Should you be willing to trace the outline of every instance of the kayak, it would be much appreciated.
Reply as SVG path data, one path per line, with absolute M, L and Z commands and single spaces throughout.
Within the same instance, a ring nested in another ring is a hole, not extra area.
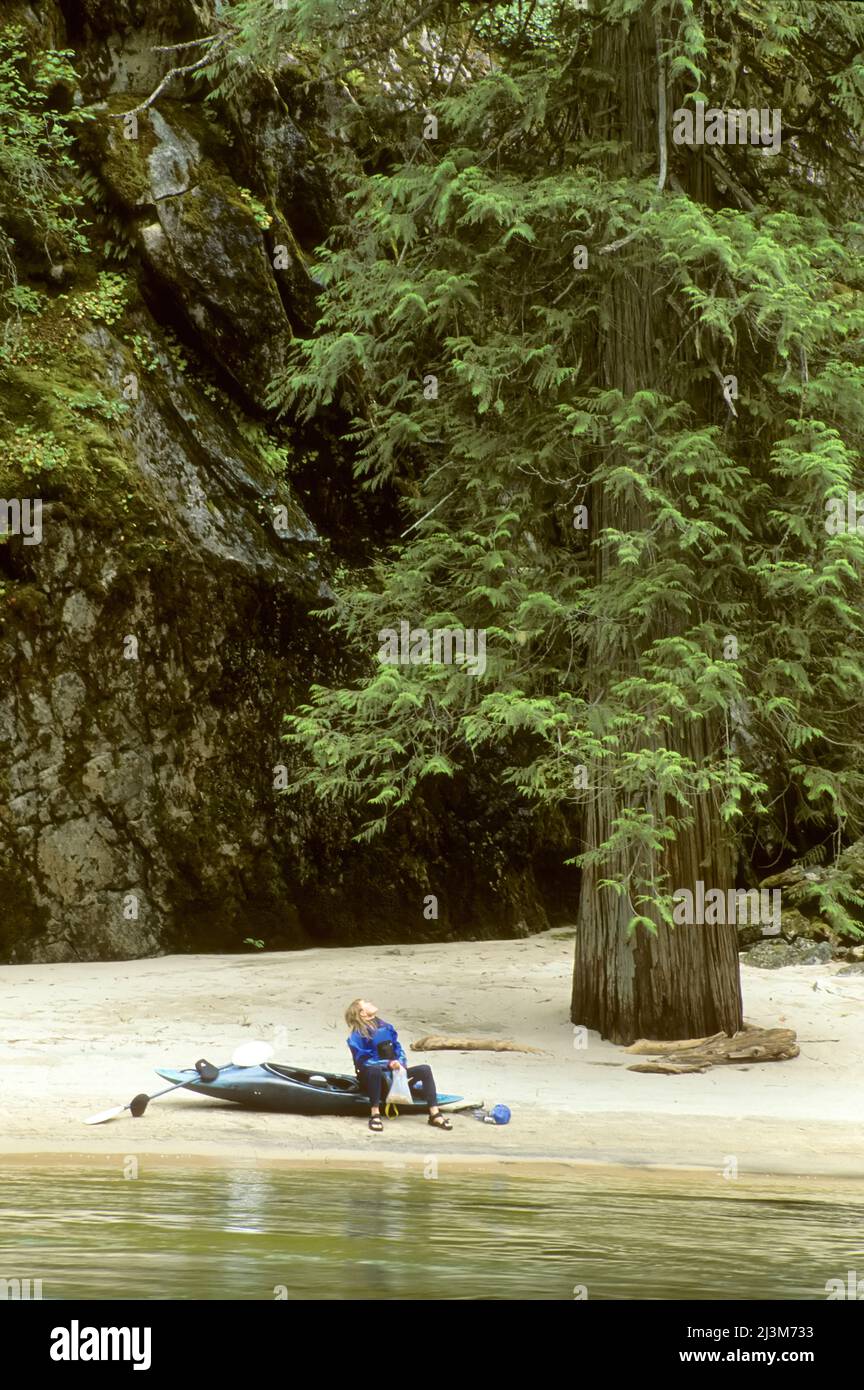
M 269 1063 L 251 1067 L 227 1066 L 221 1069 L 216 1080 L 209 1083 L 201 1080 L 194 1068 L 182 1070 L 159 1068 L 156 1073 L 172 1084 L 184 1083 L 186 1089 L 217 1100 L 234 1102 L 249 1109 L 311 1115 L 369 1115 L 370 1105 L 355 1077 Z M 419 1095 L 413 1104 L 399 1104 L 399 1113 L 425 1113 L 428 1107 Z M 438 1093 L 438 1106 L 452 1104 L 461 1100 L 461 1096 Z

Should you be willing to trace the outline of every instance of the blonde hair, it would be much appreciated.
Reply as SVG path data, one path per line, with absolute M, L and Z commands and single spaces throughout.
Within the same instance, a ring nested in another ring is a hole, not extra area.
M 361 1017 L 360 1006 L 363 1000 L 359 998 L 352 1001 L 345 1013 L 345 1021 L 351 1031 L 357 1032 L 366 1037 L 370 1037 L 374 1031 L 374 1026 L 378 1023 L 378 1019 L 367 1021 Z

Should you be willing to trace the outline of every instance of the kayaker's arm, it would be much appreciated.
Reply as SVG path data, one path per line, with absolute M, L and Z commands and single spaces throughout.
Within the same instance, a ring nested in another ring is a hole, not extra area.
M 407 1057 L 399 1041 L 395 1027 L 389 1025 L 393 1043 L 396 1060 L 400 1061 L 407 1069 Z
M 377 1048 L 371 1039 L 355 1032 L 347 1040 L 355 1065 L 355 1069 L 359 1069 L 364 1066 L 375 1065 L 387 1065 L 387 1063 L 382 1063 L 377 1054 Z

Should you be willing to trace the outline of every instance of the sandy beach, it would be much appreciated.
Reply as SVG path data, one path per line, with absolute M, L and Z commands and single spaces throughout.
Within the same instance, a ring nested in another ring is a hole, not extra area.
M 0 1159 L 19 1161 L 66 1156 L 101 1162 L 134 1154 L 173 1162 L 188 1158 L 237 1164 L 284 1162 L 340 1163 L 358 1159 L 405 1166 L 447 1156 L 454 1164 L 603 1165 L 700 1169 L 721 1174 L 733 1158 L 741 1174 L 864 1178 L 864 975 L 838 976 L 839 963 L 768 971 L 742 966 L 746 1021 L 755 1025 L 795 1028 L 802 1054 L 794 1061 L 719 1067 L 698 1075 L 662 1076 L 627 1071 L 634 1058 L 591 1033 L 580 1048 L 568 1017 L 572 942 L 564 931 L 552 931 L 525 940 L 327 949 L 245 956 L 176 956 L 120 962 L 0 967 L 0 1040 L 5 1097 Z M 436 1133 L 418 1116 L 389 1120 L 382 1134 L 369 1133 L 364 1120 L 251 1113 L 179 1091 L 151 1105 L 140 1120 L 127 1116 L 100 1127 L 84 1126 L 85 1116 L 162 1086 L 155 1066 L 190 1066 L 200 1056 L 225 1064 L 238 1043 L 260 1038 L 274 1045 L 276 1061 L 350 1073 L 343 1008 L 356 995 L 372 998 L 396 1026 L 411 1061 L 432 1063 L 439 1088 L 488 1105 L 504 1101 L 513 1111 L 510 1125 L 497 1128 L 456 1113 L 453 1133 Z M 510 1038 L 543 1053 L 411 1052 L 412 1041 L 429 1033 Z

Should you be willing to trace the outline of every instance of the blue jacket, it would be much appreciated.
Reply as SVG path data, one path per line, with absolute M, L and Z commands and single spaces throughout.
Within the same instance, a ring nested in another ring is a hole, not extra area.
M 356 1069 L 369 1065 L 389 1066 L 389 1061 L 378 1058 L 377 1043 L 372 1036 L 365 1036 L 356 1030 L 346 1039 L 353 1058 Z M 397 1033 L 393 1025 L 377 1019 L 376 1035 L 379 1041 L 389 1040 L 393 1045 L 395 1058 L 407 1066 L 407 1058 L 399 1042 Z

